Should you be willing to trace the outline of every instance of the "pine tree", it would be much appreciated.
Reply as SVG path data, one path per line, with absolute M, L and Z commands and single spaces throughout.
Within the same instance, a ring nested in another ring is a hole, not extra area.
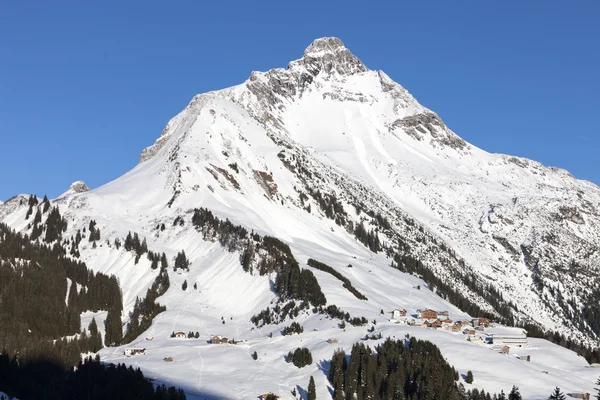
M 41 215 L 40 210 L 38 207 L 33 221 L 34 226 L 35 225 L 41 223 Z
M 519 390 L 517 386 L 513 386 L 511 391 L 508 397 L 508 400 L 522 400 Z
M 561 391 L 559 387 L 556 387 L 554 391 L 548 398 L 548 400 L 566 400 L 566 398 L 564 394 Z
M 595 391 L 598 393 L 595 396 L 596 399 L 599 400 L 600 400 L 600 387 L 597 387 L 596 386 Z M 596 383 L 596 385 L 599 385 L 600 386 L 600 377 L 599 377 Z
M 90 345 L 88 346 L 89 348 L 92 352 L 96 352 L 102 348 L 102 339 L 97 326 L 95 318 L 93 318 L 89 325 L 88 329 L 90 333 L 90 337 L 89 339 Z
M 128 234 L 125 239 L 124 243 L 124 247 L 126 251 L 129 251 L 133 249 L 133 241 L 132 237 L 131 232 L 128 232 Z
M 466 377 L 465 382 L 469 384 L 473 383 L 473 376 L 472 371 L 469 370 L 467 373 Z
M 88 329 L 91 335 L 94 335 L 98 333 L 98 329 L 95 317 L 93 317 L 88 327 Z
M 184 280 L 183 284 L 182 285 L 182 289 L 184 292 L 187 288 L 188 284 L 187 285 L 187 280 Z
M 70 285 L 68 298 L 67 303 L 69 307 L 77 307 L 78 300 L 78 296 L 77 285 L 75 281 L 76 280 L 72 280 Z
M 255 361 L 256 360 L 258 359 L 258 355 L 256 351 L 254 351 L 253 355 L 252 353 L 252 357 Z
M 311 375 L 309 382 L 307 394 L 307 400 L 316 400 L 316 388 L 313 376 Z
M 182 251 L 178 253 L 176 257 L 174 269 L 176 270 L 179 269 L 185 269 L 189 270 L 189 262 L 186 257 L 184 250 L 182 250 Z
M 43 213 L 46 213 L 50 207 L 50 203 L 46 195 L 45 195 L 42 203 L 43 205 Z
M 105 344 L 107 347 L 119 345 L 122 341 L 122 329 L 121 314 L 120 310 L 115 308 L 111 308 L 107 314 L 105 336 Z

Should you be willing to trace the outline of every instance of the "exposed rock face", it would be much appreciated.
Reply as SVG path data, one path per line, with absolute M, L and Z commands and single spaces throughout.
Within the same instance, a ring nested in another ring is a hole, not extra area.
M 79 193 L 86 192 L 90 190 L 87 186 L 83 181 L 77 181 L 72 183 L 69 189 L 70 192 Z
M 160 138 L 156 140 L 155 144 L 144 149 L 143 150 L 140 156 L 140 158 L 139 162 L 141 163 L 155 156 L 158 151 L 163 148 L 167 141 L 167 136 L 161 136 Z
M 436 142 L 448 146 L 452 148 L 461 150 L 467 147 L 466 142 L 449 130 L 439 116 L 432 112 L 429 111 L 396 120 L 391 127 L 401 127 L 407 134 L 420 141 L 426 137 L 430 138 L 432 142 Z
M 296 69 L 300 68 L 304 69 L 314 77 L 320 73 L 330 74 L 334 72 L 340 75 L 352 75 L 358 73 L 365 72 L 369 69 L 353 54 L 345 47 L 343 42 L 340 39 L 333 37 L 316 39 L 304 52 L 303 58 L 292 62 L 288 65 L 287 69 Z

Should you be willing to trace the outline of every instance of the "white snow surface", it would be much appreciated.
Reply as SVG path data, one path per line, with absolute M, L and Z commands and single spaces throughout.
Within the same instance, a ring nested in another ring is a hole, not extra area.
M 157 275 L 144 255 L 135 265 L 133 253 L 115 249 L 114 240 L 135 232 L 146 238 L 150 250 L 168 255 L 170 266 L 182 248 L 191 262 L 190 272 L 169 273 L 172 287 L 158 300 L 168 308 L 155 319 L 150 329 L 129 345 L 101 350 L 102 360 L 137 365 L 152 379 L 184 388 L 189 398 L 250 399 L 270 390 L 286 399 L 297 384 L 305 391 L 311 374 L 315 379 L 319 398 L 329 398 L 326 363 L 339 346 L 349 351 L 370 326 L 340 330 L 336 322 L 314 314 L 297 317 L 305 330 L 303 334 L 283 337 L 279 331 L 290 323 L 256 329 L 249 318 L 276 300 L 268 279 L 243 272 L 238 254 L 225 251 L 218 243 L 206 242 L 191 224 L 191 210 L 199 206 L 257 233 L 274 236 L 289 244 L 301 267 L 312 269 L 329 302 L 352 314 L 377 320 L 376 333 L 401 339 L 406 333 L 434 342 L 459 373 L 474 372 L 474 387 L 496 392 L 518 385 L 525 399 L 545 399 L 557 384 L 566 392 L 592 392 L 597 373 L 577 354 L 543 340 L 529 339 L 531 363 L 466 341 L 462 334 L 389 323 L 389 312 L 396 308 L 449 310 L 451 320 L 470 317 L 427 289 L 423 281 L 389 267 L 392 259 L 369 251 L 341 226 L 325 217 L 312 197 L 305 203 L 299 198 L 310 188 L 336 193 L 353 221 L 366 218 L 351 205 L 356 197 L 391 219 L 394 228 L 408 236 L 419 227 L 455 251 L 466 262 L 464 268 L 497 287 L 505 297 L 518 304 L 523 314 L 549 328 L 595 340 L 560 321 L 561 311 L 546 305 L 531 288 L 531 273 L 520 247 L 531 243 L 549 282 L 560 282 L 566 296 L 575 296 L 582 283 L 566 275 L 558 277 L 544 261 L 551 255 L 556 260 L 579 260 L 590 272 L 600 256 L 589 249 L 598 247 L 600 191 L 593 183 L 576 180 L 565 171 L 545 167 L 533 161 L 488 153 L 464 142 L 439 121 L 414 130 L 404 118 L 434 115 L 385 74 L 355 65 L 319 71 L 308 84 L 299 79 L 308 69 L 305 58 L 292 62 L 288 68 L 255 73 L 242 85 L 196 96 L 188 106 L 168 123 L 158 141 L 142 153 L 141 163 L 120 178 L 88 192 L 68 191 L 52 202 L 69 221 L 65 239 L 95 220 L 103 236 L 95 250 L 85 238 L 80 245 L 81 258 L 93 270 L 118 276 L 123 293 L 125 324 L 137 296 L 143 297 Z M 0 205 L 0 221 L 26 232 L 27 196 L 18 196 Z M 334 277 L 305 265 L 308 257 L 324 262 L 344 274 L 369 301 L 358 300 Z M 301 369 L 285 362 L 284 355 L 300 346 L 310 347 L 315 363 Z M 442 276 L 448 272 L 446 265 L 415 240 L 414 251 Z M 286 166 L 282 160 L 299 160 L 314 175 L 308 181 Z M 236 345 L 208 345 L 211 334 L 243 341 Z M 170 339 L 171 331 L 198 331 L 201 339 Z M 122 354 L 127 347 L 146 347 L 147 355 L 127 357 Z M 326 47 L 309 52 L 311 57 L 345 53 Z M 558 245 L 542 240 L 550 231 L 558 236 Z M 270 191 L 261 176 L 270 176 L 277 188 Z M 92 313 L 83 313 L 81 326 L 88 327 Z M 410 217 L 418 227 L 412 230 L 401 217 Z M 341 339 L 337 346 L 325 343 L 330 336 Z M 103 332 L 104 315 L 96 315 L 96 322 Z M 176 216 L 183 216 L 184 226 L 172 225 Z M 577 209 L 574 213 L 559 211 L 565 204 Z M 498 243 L 503 237 L 518 253 Z M 181 289 L 184 279 L 189 283 L 186 292 Z M 249 356 L 257 350 L 257 362 Z M 174 363 L 162 361 L 172 355 Z M 164 222 L 166 230 L 156 229 Z

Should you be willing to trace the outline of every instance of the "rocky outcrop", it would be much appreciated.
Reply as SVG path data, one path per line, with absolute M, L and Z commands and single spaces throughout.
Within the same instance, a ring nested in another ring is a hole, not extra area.
M 70 186 L 68 191 L 74 193 L 81 193 L 86 192 L 90 190 L 87 186 L 83 181 L 75 181 Z
M 415 139 L 420 141 L 429 138 L 433 142 L 455 149 L 462 150 L 467 147 L 467 143 L 461 138 L 450 131 L 438 115 L 429 111 L 417 114 L 400 119 L 398 119 L 392 124 L 392 128 L 401 128 L 407 134 Z

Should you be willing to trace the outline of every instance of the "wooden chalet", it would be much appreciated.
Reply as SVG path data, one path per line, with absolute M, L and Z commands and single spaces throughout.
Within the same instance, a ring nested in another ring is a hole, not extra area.
M 425 319 L 437 319 L 438 315 L 437 311 L 429 309 L 426 309 L 421 312 L 420 318 Z

